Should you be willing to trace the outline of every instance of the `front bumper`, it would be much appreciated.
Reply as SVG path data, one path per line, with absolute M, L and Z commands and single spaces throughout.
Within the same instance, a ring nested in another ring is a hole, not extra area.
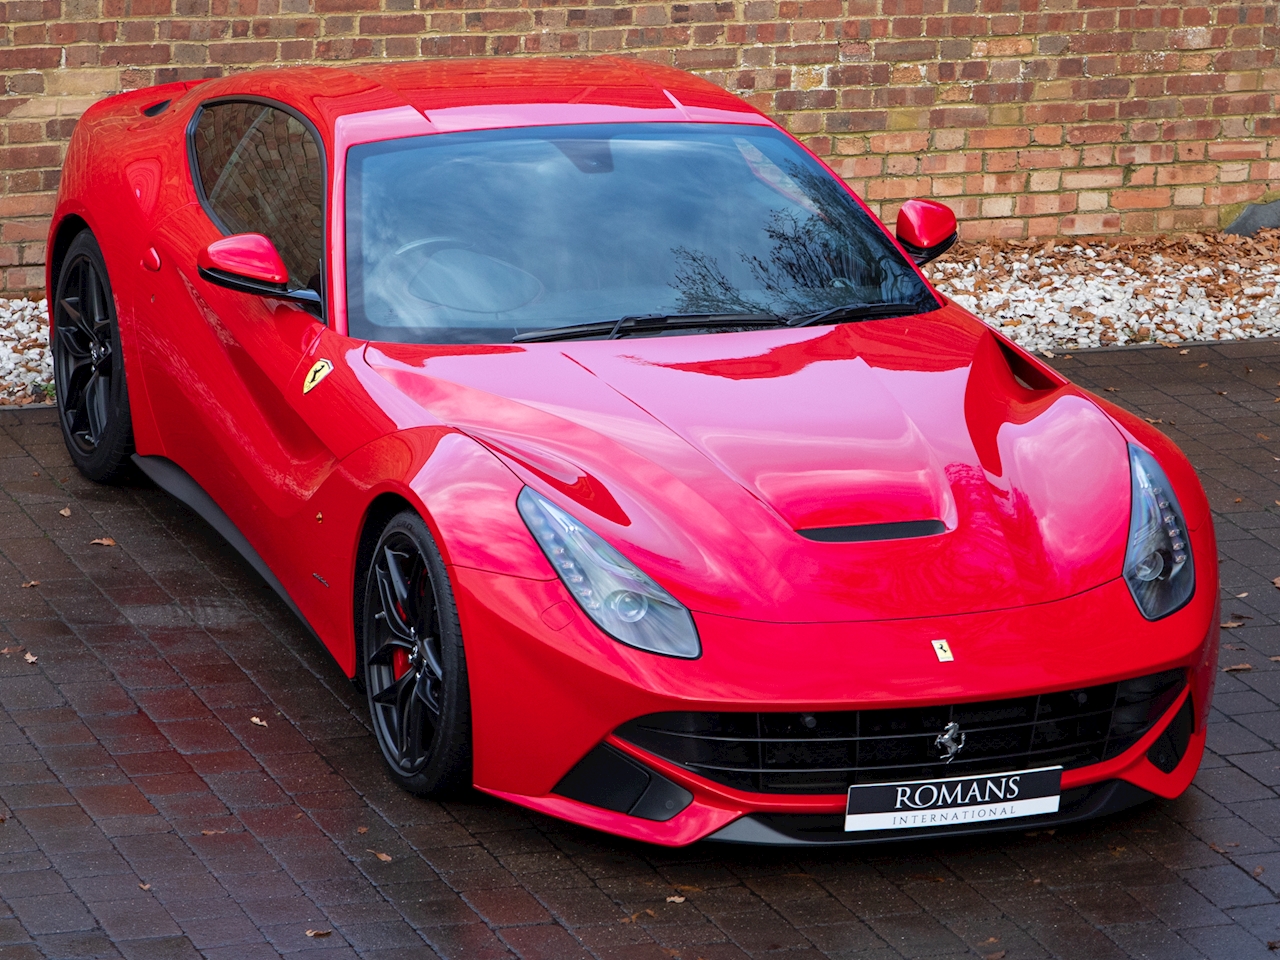
M 1187 670 L 1188 686 L 1144 736 L 1121 756 L 1063 772 L 1063 809 L 1057 816 L 995 822 L 980 829 L 1021 829 L 1110 812 L 1150 795 L 1172 798 L 1187 788 L 1200 764 L 1217 657 L 1216 570 L 1199 569 L 1200 585 L 1189 606 L 1155 624 L 1142 618 L 1119 579 L 1069 599 L 1030 608 L 939 618 L 843 624 L 773 624 L 697 615 L 705 655 L 698 661 L 678 661 L 633 651 L 602 636 L 575 608 L 558 581 L 532 581 L 454 567 L 455 587 L 467 649 L 474 732 L 474 782 L 478 789 L 553 816 L 633 839 L 677 847 L 706 838 L 738 842 L 791 843 L 851 842 L 828 828 L 843 814 L 846 796 L 746 793 L 711 782 L 612 735 L 621 724 L 645 714 L 684 710 L 836 710 L 983 701 L 1100 684 L 1175 668 Z M 603 742 L 691 794 L 692 802 L 663 822 L 576 801 L 555 793 L 557 782 Z M 1181 760 L 1166 774 L 1149 761 L 1148 752 L 1189 697 L 1194 709 L 1194 727 Z M 929 641 L 946 637 L 956 661 L 939 664 Z M 942 828 L 928 831 L 933 836 L 975 828 Z

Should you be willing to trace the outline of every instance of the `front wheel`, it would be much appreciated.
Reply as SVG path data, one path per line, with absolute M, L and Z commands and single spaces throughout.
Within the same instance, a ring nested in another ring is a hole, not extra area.
M 78 471 L 98 483 L 117 483 L 130 473 L 133 433 L 117 317 L 106 265 L 100 247 L 88 229 L 73 240 L 63 261 L 51 307 L 51 348 L 59 419 L 66 446 Z
M 391 776 L 401 787 L 415 794 L 438 796 L 455 794 L 471 785 L 470 716 L 466 663 L 456 608 L 442 559 L 424 522 L 415 512 L 405 511 L 393 518 L 383 530 L 372 555 L 365 582 L 360 652 L 360 665 L 376 739 Z

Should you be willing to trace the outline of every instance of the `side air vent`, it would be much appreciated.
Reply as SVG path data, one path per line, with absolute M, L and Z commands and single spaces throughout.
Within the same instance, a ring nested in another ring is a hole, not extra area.
M 997 339 L 998 344 L 1013 375 L 1016 382 L 1025 389 L 1032 391 L 1044 391 L 1056 389 L 1066 382 L 1055 378 L 1025 356 Z
M 165 111 L 171 103 L 171 99 L 167 99 L 152 104 L 143 109 L 142 112 L 146 117 L 154 117 Z
M 945 524 L 939 520 L 922 520 L 846 526 L 802 529 L 795 532 L 812 541 L 834 543 L 879 541 L 934 536 L 946 532 Z
M 637 762 L 620 751 L 606 744 L 599 744 L 571 769 L 553 789 L 554 793 L 591 805 L 645 819 L 662 822 L 669 820 L 685 809 L 693 800 L 692 794 L 672 781 Z

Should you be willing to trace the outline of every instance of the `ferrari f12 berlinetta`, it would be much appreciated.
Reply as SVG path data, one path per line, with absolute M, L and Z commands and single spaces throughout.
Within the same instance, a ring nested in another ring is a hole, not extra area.
M 375 738 L 391 776 L 411 792 L 436 796 L 468 787 L 590 827 L 652 842 L 840 843 L 1063 823 L 1183 792 L 1202 759 L 1218 642 L 1216 551 L 1208 504 L 1190 464 L 1159 431 L 1078 388 L 935 291 L 917 269 L 955 240 L 956 218 L 937 202 L 907 201 L 892 236 L 832 171 L 762 114 L 704 80 L 636 61 L 603 59 L 465 61 L 268 70 L 126 92 L 92 106 L 73 132 L 49 237 L 48 275 L 58 411 L 68 450 L 84 475 L 108 483 L 137 468 L 203 516 L 246 556 L 366 692 Z

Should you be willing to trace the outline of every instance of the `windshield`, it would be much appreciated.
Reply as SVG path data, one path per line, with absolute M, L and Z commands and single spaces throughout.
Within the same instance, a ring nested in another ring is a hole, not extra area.
M 348 154 L 347 209 L 349 333 L 363 339 L 424 343 L 501 342 L 539 330 L 653 314 L 773 314 L 794 317 L 849 304 L 910 303 L 927 312 L 938 304 L 882 231 L 838 182 L 789 138 L 765 126 L 670 123 L 578 125 L 432 135 L 355 146 Z

